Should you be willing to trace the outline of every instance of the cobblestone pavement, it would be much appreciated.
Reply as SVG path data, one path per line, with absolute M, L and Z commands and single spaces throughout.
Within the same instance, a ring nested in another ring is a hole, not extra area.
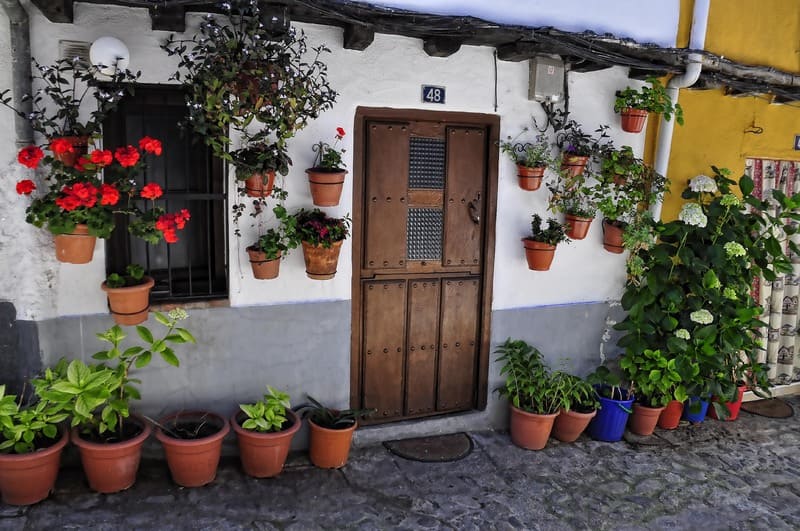
M 544 451 L 524 451 L 513 446 L 505 433 L 474 432 L 475 451 L 462 461 L 435 464 L 407 461 L 389 454 L 381 445 L 355 449 L 346 468 L 336 472 L 311 468 L 303 457 L 293 459 L 280 477 L 265 481 L 243 476 L 235 458 L 224 459 L 215 483 L 200 489 L 183 489 L 171 484 L 164 463 L 146 462 L 133 489 L 114 495 L 99 495 L 89 491 L 78 468 L 62 469 L 56 491 L 48 501 L 23 509 L 0 505 L 0 530 L 57 529 L 225 529 L 430 529 L 665 529 L 800 529 L 800 417 L 768 419 L 745 413 L 734 423 L 709 420 L 697 426 L 682 426 L 675 432 L 656 432 L 662 436 L 639 442 L 602 443 L 583 438 L 571 445 L 552 440 Z M 800 411 L 800 397 L 789 400 Z

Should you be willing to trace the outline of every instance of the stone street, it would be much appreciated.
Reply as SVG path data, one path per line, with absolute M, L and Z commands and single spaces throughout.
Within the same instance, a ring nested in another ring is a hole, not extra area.
M 0 505 L 0 530 L 79 529 L 221 530 L 246 529 L 438 529 L 613 529 L 617 531 L 639 529 L 752 529 L 791 530 L 800 527 L 800 418 L 770 419 L 743 412 L 737 422 L 710 421 L 691 426 L 685 423 L 675 432 L 657 431 L 657 435 L 641 442 L 601 443 L 582 436 L 574 445 L 551 440 L 544 451 L 524 451 L 512 445 L 506 433 L 471 432 L 475 448 L 467 458 L 451 463 L 420 463 L 393 456 L 381 445 L 354 449 L 348 465 L 337 471 L 313 469 L 304 456 L 293 456 L 281 476 L 260 481 L 244 476 L 235 457 L 223 458 L 216 482 L 204 488 L 186 489 L 172 485 L 164 462 L 145 461 L 134 488 L 114 496 L 91 493 L 78 466 L 62 468 L 55 493 L 46 501 L 26 509 Z M 796 411 L 800 406 L 800 397 L 789 399 Z

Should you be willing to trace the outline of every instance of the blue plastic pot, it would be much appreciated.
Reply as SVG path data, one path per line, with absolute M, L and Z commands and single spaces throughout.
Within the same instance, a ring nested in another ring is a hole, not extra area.
M 632 405 L 634 401 L 634 395 L 628 395 L 628 400 L 614 400 L 598 396 L 601 406 L 596 415 L 590 423 L 587 429 L 588 434 L 594 439 L 609 442 L 616 442 L 622 439 L 629 416 L 632 412 Z
M 682 418 L 690 422 L 695 423 L 703 422 L 706 416 L 710 401 L 701 399 L 700 397 L 690 397 L 690 399 L 685 403 L 683 411 Z M 699 410 L 697 404 L 699 401 Z

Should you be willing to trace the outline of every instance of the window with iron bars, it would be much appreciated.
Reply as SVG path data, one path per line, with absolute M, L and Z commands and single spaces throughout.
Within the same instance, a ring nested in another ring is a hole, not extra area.
M 155 302 L 173 302 L 227 298 L 228 292 L 226 181 L 223 162 L 213 156 L 205 144 L 177 126 L 187 112 L 181 87 L 136 85 L 135 94 L 127 96 L 104 124 L 104 144 L 112 148 L 137 143 L 142 136 L 149 136 L 162 141 L 163 153 L 159 157 L 148 155 L 147 168 L 138 178 L 137 188 L 154 181 L 165 191 L 159 202 L 169 213 L 185 208 L 191 212 L 191 218 L 184 229 L 178 232 L 179 241 L 169 245 L 163 242 L 153 246 L 129 235 L 127 228 L 127 218 L 121 216 L 113 233 L 106 243 L 106 271 L 122 273 L 127 265 L 132 263 L 141 264 L 156 281 L 150 297 Z M 147 209 L 149 202 L 143 200 L 139 207 Z

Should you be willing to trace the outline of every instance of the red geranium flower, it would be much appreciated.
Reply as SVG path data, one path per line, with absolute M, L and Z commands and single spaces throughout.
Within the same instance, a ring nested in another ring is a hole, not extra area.
M 80 172 L 83 172 L 87 170 L 86 165 L 88 164 L 92 164 L 91 160 L 85 156 L 82 156 L 75 162 L 74 169 Z
M 49 147 L 52 152 L 56 154 L 61 154 L 70 153 L 74 152 L 74 148 L 71 142 L 63 138 L 58 138 L 53 140 L 52 140 Z
M 35 169 L 44 156 L 43 151 L 37 146 L 28 146 L 19 151 L 18 157 L 18 162 L 23 165 L 31 169 Z
M 19 181 L 16 185 L 16 192 L 21 195 L 30 195 L 36 188 L 35 184 L 32 180 L 27 179 Z
M 142 188 L 141 193 L 141 197 L 146 199 L 150 199 L 154 200 L 163 195 L 163 192 L 160 186 L 156 183 L 149 183 Z
M 138 162 L 140 155 L 138 151 L 135 147 L 128 145 L 129 146 L 117 148 L 115 152 L 114 156 L 119 163 L 123 167 L 129 167 L 133 166 Z
M 56 205 L 67 211 L 72 211 L 82 205 L 80 201 L 77 197 L 70 195 L 61 198 L 57 198 L 55 201 Z
M 116 205 L 119 200 L 120 194 L 118 190 L 113 186 L 105 183 L 101 185 L 100 194 L 101 192 L 101 205 L 109 205 L 111 206 Z
M 94 150 L 90 155 L 90 159 L 93 164 L 100 166 L 107 166 L 113 162 L 113 156 L 111 150 Z
M 162 145 L 160 140 L 155 139 L 148 136 L 146 136 L 139 140 L 139 147 L 146 152 L 154 154 L 158 156 L 162 155 Z
M 342 127 L 338 127 L 336 131 L 337 131 L 337 136 L 341 138 L 345 136 L 345 131 Z
M 178 240 L 176 233 L 174 229 L 168 229 L 164 231 L 163 232 L 164 239 L 167 243 L 171 244 L 172 243 L 176 243 Z

